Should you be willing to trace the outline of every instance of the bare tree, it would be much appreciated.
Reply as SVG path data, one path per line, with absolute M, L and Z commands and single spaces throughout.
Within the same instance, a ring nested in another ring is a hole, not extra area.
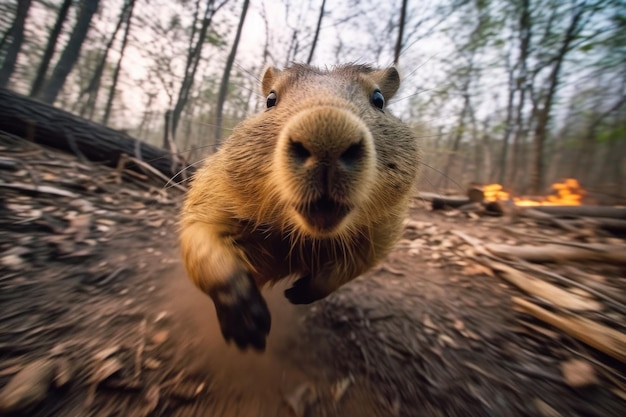
M 87 35 L 93 15 L 98 11 L 99 0 L 81 0 L 80 4 L 80 8 L 75 25 L 67 44 L 56 65 L 50 78 L 47 82 L 43 90 L 41 97 L 44 102 L 51 104 L 55 101 L 64 84 L 67 77 L 72 70 L 78 59 L 82 45 Z
M 64 0 L 57 14 L 57 17 L 54 25 L 49 35 L 45 50 L 37 71 L 36 77 L 31 87 L 30 96 L 37 97 L 41 92 L 50 63 L 55 51 L 59 36 L 67 17 L 72 1 L 73 0 Z
M 26 20 L 32 1 L 30 0 L 19 0 L 15 18 L 11 27 L 5 38 L 9 36 L 11 37 L 11 42 L 8 47 L 2 66 L 0 69 L 0 87 L 6 87 L 14 71 L 17 61 L 18 55 L 21 49 L 24 37 L 24 29 Z
M 323 18 L 325 12 L 325 8 L 326 0 L 322 0 L 322 2 L 318 19 L 315 32 L 310 51 L 309 55 L 307 59 L 307 64 L 311 64 L 317 44 Z
M 201 27 L 193 47 L 189 49 L 186 63 L 184 76 L 180 86 L 178 97 L 171 117 L 171 132 L 175 133 L 178 127 L 181 115 L 186 104 L 187 104 L 197 71 L 198 66 L 202 55 L 202 51 L 206 40 L 208 30 L 211 24 L 213 18 L 217 12 L 229 0 L 222 0 L 224 1 L 216 6 L 215 0 L 207 0 L 206 6 L 203 17 Z M 191 43 L 195 34 L 195 29 L 193 29 Z
M 227 59 L 220 85 L 215 113 L 215 129 L 214 133 L 215 143 L 218 143 L 221 138 L 223 117 L 223 109 L 228 90 L 228 84 L 230 75 L 238 48 L 241 34 L 249 6 L 249 0 L 244 0 L 241 14 L 234 41 Z
M 108 125 L 113 102 L 116 92 L 117 84 L 123 58 L 129 35 L 135 2 L 135 0 L 128 0 L 128 6 L 127 13 L 125 13 L 125 30 L 120 49 L 119 58 L 113 74 L 112 82 L 109 91 L 104 113 L 102 120 L 102 124 Z
M 539 99 L 535 101 L 534 111 L 536 116 L 536 123 L 533 135 L 533 161 L 530 176 L 530 184 L 531 192 L 538 194 L 542 191 L 544 180 L 545 171 L 544 162 L 544 146 L 548 130 L 547 129 L 556 92 L 559 84 L 561 71 L 565 57 L 571 49 L 573 43 L 576 38 L 582 29 L 581 23 L 585 22 L 584 15 L 594 7 L 590 7 L 584 4 L 577 5 L 575 9 L 557 52 L 552 59 L 552 66 L 547 81 L 547 86 L 546 90 Z
M 87 95 L 87 100 L 80 110 L 80 115 L 92 119 L 95 110 L 98 94 L 101 84 L 102 77 L 105 69 L 109 53 L 114 43 L 118 33 L 124 23 L 127 22 L 127 28 L 128 30 L 128 18 L 129 10 L 132 6 L 134 2 L 133 0 L 126 0 L 123 5 L 116 25 L 100 57 L 100 59 L 89 81 L 89 83 L 82 93 Z
M 407 6 L 408 0 L 402 0 L 401 12 L 398 27 L 398 35 L 394 51 L 394 65 L 398 65 L 403 45 L 404 33 L 406 17 Z

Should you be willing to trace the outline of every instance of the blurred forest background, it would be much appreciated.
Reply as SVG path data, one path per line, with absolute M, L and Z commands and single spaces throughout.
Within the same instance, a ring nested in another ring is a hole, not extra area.
M 404 86 L 392 102 L 392 110 L 415 128 L 422 141 L 425 167 L 419 188 L 441 190 L 473 182 L 497 182 L 519 193 L 544 193 L 549 184 L 566 177 L 577 178 L 585 189 L 616 203 L 626 197 L 626 2 L 622 0 L 442 0 L 424 1 L 228 0 L 1 0 L 0 5 L 0 86 L 60 107 L 82 117 L 128 132 L 133 137 L 183 153 L 190 163 L 213 151 L 232 126 L 263 106 L 257 81 L 267 65 L 284 66 L 295 60 L 321 66 L 350 62 L 371 63 L 380 66 L 397 65 L 404 77 Z

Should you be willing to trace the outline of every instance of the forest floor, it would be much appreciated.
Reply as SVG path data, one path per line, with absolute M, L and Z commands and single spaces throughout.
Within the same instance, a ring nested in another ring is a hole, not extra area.
M 515 308 L 514 297 L 553 309 L 549 302 L 524 294 L 480 260 L 480 244 L 544 244 L 548 242 L 601 242 L 626 248 L 625 240 L 589 230 L 578 233 L 539 225 L 531 220 L 481 216 L 457 211 L 435 212 L 415 198 L 402 240 L 381 266 L 311 306 L 290 306 L 278 286 L 265 292 L 274 321 L 265 353 L 243 352 L 222 341 L 211 300 L 190 285 L 180 264 L 175 228 L 182 192 L 165 189 L 135 175 L 79 161 L 76 157 L 1 134 L 0 138 L 0 415 L 31 416 L 422 416 L 577 416 L 602 417 L 626 415 L 626 365 Z M 626 297 L 626 267 L 602 262 L 548 264 L 549 272 L 576 278 L 606 297 L 594 297 L 578 287 L 571 292 L 594 305 L 575 314 L 624 333 L 624 301 Z M 616 350 L 625 350 L 618 337 Z

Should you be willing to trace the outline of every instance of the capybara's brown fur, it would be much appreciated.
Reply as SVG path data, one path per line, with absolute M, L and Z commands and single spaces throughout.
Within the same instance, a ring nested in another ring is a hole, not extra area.
M 400 235 L 410 192 L 418 170 L 419 156 L 417 141 L 409 126 L 390 114 L 385 104 L 399 89 L 399 75 L 395 68 L 378 70 L 362 65 L 346 65 L 327 70 L 296 64 L 284 70 L 267 69 L 262 80 L 262 91 L 267 100 L 267 109 L 239 124 L 217 153 L 208 158 L 194 179 L 182 212 L 180 239 L 185 266 L 193 282 L 213 299 L 223 335 L 241 348 L 249 346 L 262 350 L 270 327 L 270 314 L 258 288 L 266 283 L 291 277 L 297 279 L 284 295 L 294 304 L 305 304 L 323 298 L 344 284 L 362 274 L 386 256 Z

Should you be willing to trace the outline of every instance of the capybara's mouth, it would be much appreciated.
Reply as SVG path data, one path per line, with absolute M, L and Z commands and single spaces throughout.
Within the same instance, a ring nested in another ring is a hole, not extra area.
M 328 197 L 322 197 L 308 204 L 297 207 L 297 209 L 301 216 L 312 226 L 320 231 L 332 231 L 352 209 L 348 205 L 338 202 Z

